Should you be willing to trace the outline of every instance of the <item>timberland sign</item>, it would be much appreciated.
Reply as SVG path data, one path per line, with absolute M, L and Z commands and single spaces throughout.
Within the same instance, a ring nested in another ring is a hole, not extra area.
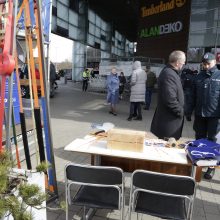
M 179 8 L 183 6 L 186 2 L 186 0 L 172 0 L 167 2 L 165 1 L 160 1 L 160 3 L 158 4 L 151 4 L 151 6 L 149 7 L 143 6 L 145 7 L 141 7 L 141 15 L 142 17 L 146 17 L 152 15 L 171 10 L 174 10 L 175 8 Z
M 142 56 L 156 58 L 162 58 L 166 59 L 171 51 L 176 49 L 180 50 L 187 51 L 189 30 L 190 14 L 191 0 L 140 0 L 139 17 L 138 29 L 137 52 L 137 56 Z

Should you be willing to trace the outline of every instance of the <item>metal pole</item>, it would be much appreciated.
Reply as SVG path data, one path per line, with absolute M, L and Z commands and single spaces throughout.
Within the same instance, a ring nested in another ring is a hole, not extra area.
M 11 153 L 11 143 L 10 139 L 11 127 L 11 121 L 12 109 L 13 99 L 12 101 L 13 93 L 13 85 L 14 71 L 9 78 L 8 81 L 8 110 L 6 114 L 6 122 L 7 120 L 6 127 L 6 147 Z M 14 7 L 13 14 L 13 38 L 12 45 L 11 49 L 10 54 L 14 55 L 14 51 L 16 40 L 16 20 L 17 4 L 17 0 L 15 0 L 15 2 L 13 6 Z
M 50 121 L 49 102 L 49 97 L 47 88 L 47 84 L 46 67 L 45 62 L 44 47 L 42 22 L 42 18 L 40 8 L 41 10 L 41 4 L 40 0 L 38 0 L 36 1 L 38 9 L 37 11 L 38 15 L 38 20 L 40 37 L 39 41 L 41 46 L 41 54 L 38 55 L 42 57 L 42 62 L 43 76 L 44 84 L 45 96 L 47 97 L 46 106 L 46 111 L 48 123 L 48 129 L 49 137 L 48 137 L 50 144 L 51 159 L 51 163 L 54 180 L 53 179 L 54 185 L 54 193 L 58 196 L 57 182 L 56 178 L 56 174 L 55 170 L 56 170 L 55 166 L 54 157 L 53 147 L 52 138 L 51 128 Z
M 219 17 L 220 13 L 219 12 L 220 8 L 216 8 L 217 12 L 217 17 L 216 30 L 215 46 L 215 56 L 217 54 L 217 50 L 218 40 L 218 36 L 219 22 Z
M 49 28 L 47 49 L 47 81 L 48 85 L 47 87 L 47 91 L 46 96 L 47 94 L 47 99 L 49 102 L 50 86 L 50 48 L 51 38 L 51 34 L 52 18 L 52 0 L 50 0 L 49 5 L 50 3 L 50 15 Z M 56 71 L 57 69 L 57 64 L 56 65 Z M 56 62 L 57 63 L 57 59 Z M 56 52 L 57 54 L 57 51 Z

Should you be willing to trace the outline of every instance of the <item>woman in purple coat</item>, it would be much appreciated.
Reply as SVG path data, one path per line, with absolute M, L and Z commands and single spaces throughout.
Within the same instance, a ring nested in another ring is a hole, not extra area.
M 112 68 L 111 74 L 107 76 L 107 102 L 110 103 L 110 109 L 109 113 L 114 115 L 115 116 L 117 115 L 116 110 L 116 104 L 118 103 L 119 97 L 119 79 L 115 68 Z

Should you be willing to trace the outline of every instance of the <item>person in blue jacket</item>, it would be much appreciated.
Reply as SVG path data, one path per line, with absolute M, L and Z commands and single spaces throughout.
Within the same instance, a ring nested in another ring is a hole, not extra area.
M 115 116 L 117 115 L 116 110 L 116 104 L 118 103 L 119 99 L 119 78 L 116 71 L 116 68 L 112 68 L 110 75 L 107 76 L 107 102 L 110 103 L 110 109 L 109 113 L 114 115 Z
M 186 108 L 187 110 L 185 113 L 187 119 L 191 115 L 194 109 L 195 116 L 193 128 L 195 132 L 195 138 L 198 139 L 207 138 L 207 139 L 216 142 L 216 136 L 220 128 L 219 124 L 220 112 L 220 72 L 216 65 L 216 59 L 214 54 L 210 53 L 206 53 L 203 57 L 202 62 L 202 66 L 203 68 L 197 76 L 194 81 L 192 91 L 191 100 L 188 107 Z M 215 170 L 214 168 L 209 167 L 204 175 L 204 178 L 209 179 L 213 177 Z

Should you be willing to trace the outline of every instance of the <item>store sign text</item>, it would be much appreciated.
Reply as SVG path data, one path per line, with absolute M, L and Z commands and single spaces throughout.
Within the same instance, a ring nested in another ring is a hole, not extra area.
M 145 28 L 140 31 L 140 38 L 145 38 L 155 36 L 165 35 L 166 34 L 179 32 L 183 29 L 183 25 L 182 22 L 178 21 L 177 22 L 171 23 L 166 24 L 152 27 L 148 28 Z
M 158 14 L 162 12 L 172 10 L 176 8 L 176 7 L 179 8 L 183 6 L 186 2 L 186 0 L 171 0 L 167 2 L 161 1 L 160 2 L 158 5 L 150 4 L 152 5 L 148 8 L 144 7 L 141 8 L 141 17 L 146 17 L 151 15 Z

